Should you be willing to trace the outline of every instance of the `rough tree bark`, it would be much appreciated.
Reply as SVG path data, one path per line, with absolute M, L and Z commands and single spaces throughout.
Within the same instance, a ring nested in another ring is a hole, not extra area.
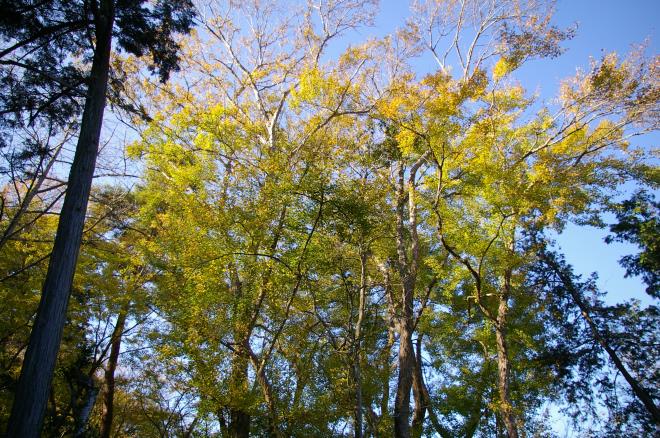
M 412 375 L 414 363 L 414 356 L 412 340 L 412 309 L 415 280 L 410 268 L 406 249 L 404 224 L 405 206 L 408 196 L 404 184 L 405 168 L 401 163 L 398 168 L 396 217 L 396 229 L 398 260 L 398 268 L 402 283 L 401 298 L 402 308 L 397 323 L 399 335 L 398 370 L 397 386 L 394 409 L 394 435 L 398 438 L 409 438 L 410 434 L 409 418 L 410 414 L 410 395 L 412 383 Z M 412 212 L 408 213 L 412 216 Z
M 18 384 L 7 433 L 10 437 L 35 438 L 39 436 L 42 425 L 50 387 L 65 321 L 69 298 L 82 235 L 86 212 L 97 155 L 106 97 L 114 15 L 114 1 L 103 0 L 95 14 L 96 44 L 78 142 L 70 173 L 53 249 L 36 318 L 31 334 Z
M 74 408 L 75 429 L 73 433 L 73 438 L 83 438 L 87 433 L 87 425 L 89 417 L 96 401 L 99 390 L 94 381 L 92 375 L 88 375 L 86 378 L 86 387 L 84 391 L 84 398 L 79 408 Z
M 229 410 L 230 418 L 230 423 L 228 428 L 229 438 L 248 438 L 250 434 L 250 426 L 251 418 L 248 412 L 239 406 L 230 406 Z M 233 390 L 238 391 L 242 390 L 244 393 L 249 390 L 247 377 L 248 367 L 248 361 L 244 354 L 232 353 L 232 359 L 231 384 Z
M 405 179 L 406 172 L 403 163 L 399 163 L 397 175 L 396 190 L 396 239 L 398 260 L 397 264 L 402 284 L 401 307 L 401 313 L 398 319 L 399 343 L 398 365 L 399 370 L 394 410 L 394 435 L 398 438 L 410 438 L 410 400 L 415 362 L 415 357 L 412 340 L 414 330 L 413 301 L 416 284 L 419 256 L 419 239 L 417 231 L 417 211 L 415 181 L 417 171 L 427 159 L 429 152 L 419 158 L 409 169 L 407 183 Z M 410 257 L 407 252 L 405 225 L 405 217 L 406 201 L 408 212 L 408 226 Z

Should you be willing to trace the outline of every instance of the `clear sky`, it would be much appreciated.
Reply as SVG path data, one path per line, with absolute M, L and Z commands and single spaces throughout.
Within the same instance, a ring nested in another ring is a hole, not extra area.
M 660 22 L 660 0 L 559 0 L 556 4 L 554 23 L 560 27 L 568 27 L 577 24 L 577 32 L 574 38 L 564 43 L 567 52 L 555 59 L 532 61 L 516 72 L 516 77 L 530 92 L 538 92 L 541 99 L 550 99 L 555 96 L 560 80 L 575 74 L 577 67 L 588 68 L 590 57 L 599 58 L 604 54 L 615 51 L 623 57 L 635 46 L 647 42 L 647 55 L 658 55 L 657 29 Z M 560 248 L 577 273 L 588 275 L 592 272 L 598 272 L 600 288 L 608 292 L 608 301 L 612 303 L 633 297 L 641 299 L 643 303 L 650 303 L 652 299 L 644 293 L 644 285 L 636 278 L 624 278 L 624 271 L 617 262 L 621 256 L 639 251 L 635 246 L 624 244 L 605 244 L 602 239 L 608 234 L 605 230 L 569 225 L 557 239 Z M 401 25 L 410 14 L 408 0 L 381 0 L 375 28 L 361 31 L 361 37 L 385 35 Z M 660 135 L 656 134 L 636 138 L 634 144 L 650 148 L 658 146 Z M 431 71 L 436 67 L 428 55 L 415 64 L 421 71 Z
M 574 22 L 578 22 L 578 30 L 574 39 L 566 43 L 567 52 L 555 62 L 543 62 L 544 72 L 537 72 L 544 77 L 542 87 L 551 86 L 564 76 L 569 75 L 575 71 L 575 66 L 585 65 L 590 55 L 598 58 L 601 54 L 613 51 L 623 54 L 629 51 L 632 46 L 648 41 L 647 55 L 658 55 L 657 29 L 660 22 L 660 1 L 646 0 L 606 0 L 596 1 L 579 0 L 575 1 L 563 0 L 557 3 L 556 22 L 560 25 L 568 25 Z M 622 255 L 639 251 L 634 245 L 619 244 L 605 245 L 603 239 L 607 233 L 603 230 L 572 225 L 567 228 L 558 241 L 569 262 L 574 265 L 576 271 L 585 274 L 592 272 L 599 272 L 599 286 L 609 292 L 608 298 L 613 302 L 632 297 L 638 298 L 649 304 L 651 300 L 643 291 L 645 286 L 636 278 L 623 279 L 624 272 L 617 262 Z M 635 144 L 646 147 L 657 147 L 660 136 L 656 133 L 635 139 Z

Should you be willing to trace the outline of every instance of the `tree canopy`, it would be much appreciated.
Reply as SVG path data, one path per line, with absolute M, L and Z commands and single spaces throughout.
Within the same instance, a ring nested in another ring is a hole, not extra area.
M 562 82 L 553 101 L 542 100 L 516 76 L 526 62 L 550 63 L 565 50 L 576 31 L 554 25 L 552 3 L 530 1 L 430 0 L 411 2 L 412 17 L 394 34 L 358 42 L 361 29 L 374 24 L 376 1 L 214 1 L 204 3 L 115 1 L 107 49 L 107 95 L 116 127 L 112 133 L 113 177 L 98 179 L 82 207 L 81 240 L 59 352 L 51 383 L 45 383 L 43 436 L 228 437 L 268 436 L 441 437 L 555 437 L 558 418 L 568 418 L 577 433 L 592 436 L 650 436 L 658 431 L 658 310 L 654 301 L 608 304 L 595 279 L 577 276 L 551 238 L 569 222 L 597 224 L 611 231 L 606 243 L 627 241 L 640 248 L 620 261 L 628 275 L 641 276 L 651 300 L 658 299 L 657 219 L 655 150 L 644 145 L 644 134 L 658 130 L 658 60 L 638 50 L 626 55 L 605 53 Z M 81 104 L 90 97 L 98 56 L 98 6 L 104 2 L 2 2 L 0 24 L 0 76 L 4 171 L 0 224 L 0 427 L 7 428 L 30 336 L 39 327 L 40 297 L 57 234 L 71 209 L 62 194 L 76 130 L 86 123 Z M 414 66 L 419 56 L 432 61 L 433 71 L 421 74 Z

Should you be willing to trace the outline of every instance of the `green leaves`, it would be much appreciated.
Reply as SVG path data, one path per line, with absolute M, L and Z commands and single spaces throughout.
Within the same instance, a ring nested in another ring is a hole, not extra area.
M 181 40 L 183 72 L 168 85 L 139 77 L 147 60 L 130 56 L 114 60 L 124 90 L 145 118 L 131 121 L 138 133 L 125 148 L 138 176 L 129 192 L 116 186 L 97 188 L 88 215 L 92 221 L 81 256 L 52 409 L 52 430 L 62 434 L 74 420 L 69 400 L 83 395 L 74 377 L 87 376 L 102 389 L 109 337 L 120 314 L 127 315 L 117 377 L 118 435 L 348 436 L 362 417 L 362 436 L 390 436 L 401 419 L 393 415 L 404 367 L 420 366 L 421 384 L 416 376 L 409 408 L 416 413 L 415 433 L 445 436 L 501 436 L 505 418 L 514 418 L 522 434 L 543 436 L 551 424 L 541 408 L 564 397 L 575 409 L 590 412 L 582 403 L 599 403 L 591 382 L 610 397 L 616 392 L 605 365 L 555 273 L 538 259 L 547 248 L 543 233 L 608 207 L 618 217 L 609 240 L 637 243 L 642 252 L 622 259 L 630 275 L 641 274 L 657 297 L 657 204 L 643 193 L 621 203 L 606 203 L 619 183 L 637 178 L 650 181 L 655 170 L 647 152 L 631 144 L 630 137 L 656 126 L 657 88 L 653 61 L 607 55 L 563 85 L 560 101 L 540 102 L 516 78 L 517 71 L 529 58 L 558 55 L 560 42 L 571 35 L 550 25 L 549 11 L 534 2 L 416 2 L 417 20 L 398 34 L 326 53 L 335 39 L 373 16 L 372 3 L 324 1 L 282 6 L 275 2 L 223 2 L 193 37 Z M 45 266 L 38 261 L 48 253 L 57 220 L 32 213 L 45 207 L 36 204 L 20 220 L 17 234 L 2 245 L 0 291 L 4 308 L 0 322 L 0 375 L 11 389 Z M 609 309 L 595 302 L 617 348 L 633 356 L 632 330 L 652 331 L 658 311 L 627 305 Z M 438 70 L 417 78 L 415 56 L 426 54 Z M 402 334 L 411 334 L 412 361 L 398 361 Z M 6 187 L 0 219 L 5 228 L 15 209 Z M 652 353 L 633 359 L 638 369 L 652 368 Z M 101 401 L 92 410 L 91 429 L 101 420 Z M 127 34 L 124 41 L 139 52 L 138 35 Z M 575 282 L 587 296 L 594 284 Z M 172 60 L 164 40 L 163 67 Z M 624 412 L 608 399 L 613 412 Z

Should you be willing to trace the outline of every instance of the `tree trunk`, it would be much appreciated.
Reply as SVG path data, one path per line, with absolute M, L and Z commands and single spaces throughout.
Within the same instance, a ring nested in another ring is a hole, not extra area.
M 99 390 L 97 386 L 95 385 L 92 377 L 88 377 L 85 393 L 85 397 L 80 407 L 77 411 L 75 417 L 75 430 L 73 434 L 73 438 L 81 438 L 85 436 L 87 431 L 87 424 L 92 410 L 95 404 Z
M 397 223 L 396 230 L 399 274 L 402 282 L 401 311 L 397 324 L 399 335 L 398 370 L 397 387 L 394 408 L 394 435 L 398 438 L 410 438 L 409 420 L 410 412 L 410 396 L 414 363 L 414 354 L 412 340 L 412 309 L 415 280 L 410 268 L 405 241 L 404 212 L 407 195 L 404 190 L 404 181 L 405 169 L 401 163 L 398 168 L 396 219 Z
M 396 238 L 399 273 L 402 283 L 401 315 L 398 322 L 399 336 L 399 355 L 398 359 L 399 371 L 394 410 L 394 435 L 398 438 L 410 438 L 410 398 L 415 362 L 415 358 L 412 340 L 413 328 L 413 302 L 419 256 L 419 240 L 417 230 L 417 213 L 415 181 L 416 172 L 426 158 L 426 153 L 414 164 L 409 168 L 407 185 L 405 181 L 405 167 L 401 162 L 398 167 L 396 189 Z M 410 244 L 410 257 L 407 252 L 405 225 L 405 214 L 406 200 L 408 205 L 408 220 Z
M 232 394 L 240 395 L 245 394 L 249 391 L 247 376 L 248 361 L 245 355 L 236 352 L 232 354 L 232 367 L 230 379 L 230 389 Z M 229 407 L 230 422 L 228 428 L 228 435 L 232 438 L 248 438 L 250 431 L 250 423 L 251 419 L 249 414 L 239 405 L 234 405 Z
M 355 387 L 354 438 L 362 438 L 363 434 L 363 418 L 362 381 L 360 360 L 361 344 L 361 333 L 365 310 L 366 300 L 366 291 L 367 287 L 366 280 L 366 271 L 367 255 L 365 249 L 361 248 L 360 256 L 361 270 L 360 281 L 359 298 L 358 315 L 354 335 L 353 362 L 353 378 Z
M 390 381 L 392 365 L 391 360 L 391 353 L 395 340 L 395 335 L 396 327 L 395 323 L 396 313 L 396 306 L 393 293 L 389 269 L 385 264 L 378 266 L 383 274 L 388 306 L 387 321 L 388 330 L 387 335 L 387 343 L 385 347 L 381 352 L 379 361 L 382 365 L 383 369 L 381 380 L 382 388 L 382 397 L 380 403 L 380 422 L 388 417 L 389 409 Z
M 232 438 L 248 438 L 250 430 L 250 416 L 241 405 L 240 401 L 237 403 L 233 403 L 235 395 L 235 400 L 240 400 L 243 395 L 248 393 L 249 389 L 248 378 L 248 358 L 245 352 L 237 350 L 232 353 L 230 378 L 229 383 L 230 394 L 229 417 L 228 436 Z M 236 305 L 234 307 L 234 321 L 233 334 L 234 342 L 238 345 L 249 345 L 249 330 L 245 322 L 250 320 L 249 308 Z M 230 263 L 228 267 L 231 278 L 231 289 L 236 303 L 240 302 L 244 299 L 243 288 L 243 283 L 240 277 L 238 268 L 235 263 Z
M 260 367 L 256 372 L 258 381 L 261 387 L 268 411 L 268 436 L 272 438 L 276 438 L 281 436 L 279 429 L 277 413 L 275 406 L 274 398 L 271 386 L 267 379 L 264 368 Z
M 422 370 L 422 363 L 421 350 L 422 336 L 418 334 L 416 345 L 416 358 L 413 375 L 413 389 L 414 407 L 411 430 L 411 436 L 414 438 L 421 438 L 423 431 L 423 426 L 426 415 L 427 407 L 427 399 L 424 393 L 425 391 Z
M 250 415 L 242 409 L 233 409 L 233 407 L 230 411 L 229 437 L 234 438 L 248 438 L 250 434 Z
M 431 424 L 438 435 L 442 438 L 448 438 L 452 437 L 452 433 L 441 424 L 432 407 L 430 395 L 426 386 L 423 376 L 421 367 L 419 367 L 419 374 L 417 374 L 417 367 L 414 375 L 413 388 L 417 385 L 419 385 L 419 389 L 421 396 L 421 401 L 425 411 L 428 412 L 428 416 Z M 419 437 L 423 432 L 423 416 L 419 429 Z M 415 423 L 413 420 L 413 433 L 416 433 L 415 428 Z
M 270 437 L 280 437 L 279 423 L 272 386 L 266 375 L 265 364 L 261 362 L 256 354 L 252 350 L 249 344 L 247 344 L 242 347 L 248 354 L 253 367 L 254 368 L 257 382 L 261 389 L 268 412 L 268 430 L 267 435 Z
M 498 388 L 502 417 L 509 438 L 518 438 L 518 429 L 510 398 L 509 384 L 510 378 L 510 368 L 508 348 L 506 337 L 506 330 L 508 306 L 508 300 L 510 288 L 511 271 L 505 272 L 505 291 L 499 295 L 498 312 L 495 326 L 496 332 L 497 355 L 498 367 Z
M 100 437 L 103 438 L 109 438 L 111 435 L 114 410 L 115 380 L 115 373 L 117 365 L 121 346 L 121 342 L 126 320 L 127 313 L 126 309 L 122 309 L 118 316 L 114 330 L 111 337 L 111 347 L 110 354 L 104 375 L 105 383 L 105 389 L 103 397 L 103 408 Z
M 409 417 L 410 415 L 410 394 L 412 385 L 413 371 L 415 362 L 413 349 L 411 325 L 402 320 L 399 327 L 400 338 L 399 341 L 399 372 L 398 376 L 394 410 L 394 435 L 398 438 L 410 438 L 410 433 Z
M 354 356 L 353 371 L 353 377 L 355 388 L 355 396 L 354 419 L 354 438 L 362 438 L 363 425 L 362 410 L 362 393 L 361 388 L 362 384 L 361 377 L 361 371 L 359 363 L 359 353 Z
M 106 97 L 114 15 L 114 5 L 112 0 L 102 0 L 95 16 L 96 44 L 78 142 L 70 174 L 51 257 L 37 314 L 26 352 L 8 426 L 8 435 L 12 437 L 37 438 L 41 429 L 50 386 L 60 345 L 84 224 L 86 212 L 97 155 Z

